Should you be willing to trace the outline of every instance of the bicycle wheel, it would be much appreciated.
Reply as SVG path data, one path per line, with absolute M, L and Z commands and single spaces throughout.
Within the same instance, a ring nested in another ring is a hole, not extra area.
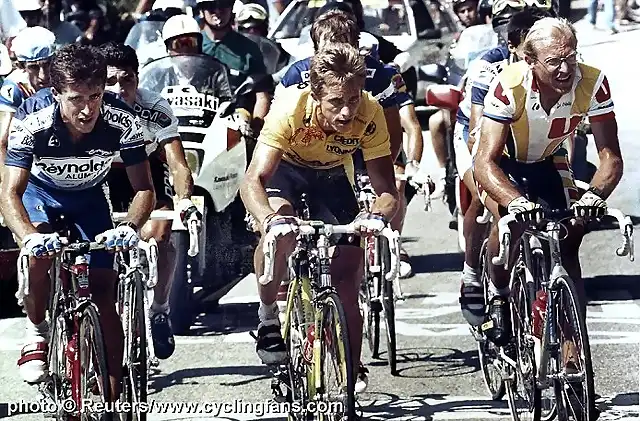
M 557 336 L 560 346 L 559 370 L 560 378 L 562 384 L 557 390 L 556 402 L 562 402 L 562 405 L 557 405 L 559 419 L 563 419 L 579 421 L 589 421 L 595 412 L 593 371 L 590 351 L 590 347 L 585 318 L 579 305 L 577 292 L 573 281 L 566 277 L 559 277 L 552 292 L 554 296 Z
M 327 401 L 326 406 L 328 411 L 315 414 L 319 420 L 351 420 L 355 415 L 355 396 L 354 392 L 355 382 L 355 371 L 352 359 L 347 326 L 347 322 L 343 307 L 338 295 L 330 291 L 322 300 L 321 321 L 320 325 L 322 334 L 321 339 L 320 371 L 323 396 Z M 335 374 L 335 385 L 331 380 L 331 374 Z
M 111 389 L 107 366 L 107 356 L 97 310 L 94 305 L 88 305 L 81 311 L 78 336 L 78 356 L 80 363 L 80 377 L 79 381 L 81 402 L 88 400 L 102 403 L 111 401 Z M 109 412 L 99 413 L 82 412 L 81 421 L 98 420 L 111 420 L 113 415 Z
M 51 327 L 48 357 L 48 362 L 50 382 L 47 385 L 47 390 L 54 402 L 60 404 L 65 400 L 71 397 L 70 390 L 71 390 L 66 371 L 67 364 L 66 355 L 66 345 L 69 340 L 69 332 L 67 328 L 67 324 L 62 314 L 55 310 Z M 65 421 L 68 419 L 68 415 L 73 415 L 64 411 L 60 405 L 60 410 L 55 415 L 56 420 Z
M 397 350 L 396 337 L 395 314 L 395 298 L 393 288 L 393 282 L 387 280 L 383 278 L 382 284 L 383 288 L 383 305 L 385 317 L 387 344 L 387 358 L 389 365 L 390 371 L 393 376 L 397 376 Z M 391 260 L 390 251 L 387 239 L 381 237 L 380 242 L 383 264 L 383 276 L 390 270 L 391 264 Z
M 514 421 L 527 420 L 539 421 L 541 416 L 541 392 L 536 383 L 537 368 L 531 329 L 532 325 L 530 319 L 532 302 L 531 302 L 522 260 L 519 259 L 513 269 L 511 283 L 511 316 L 513 327 L 513 336 L 515 344 L 509 344 L 515 347 L 515 357 L 516 367 L 510 367 L 512 375 L 507 385 L 507 391 L 510 410 Z
M 374 284 L 379 282 L 379 277 L 374 273 L 370 272 L 370 265 L 376 265 L 373 253 L 366 246 L 365 257 L 368 261 L 365 265 L 364 275 L 359 294 L 359 304 L 363 321 L 363 333 L 366 339 L 373 358 L 378 360 L 379 356 L 380 336 L 380 313 L 382 309 L 380 302 L 376 300 Z
M 127 328 L 129 343 L 124 350 L 128 350 L 126 370 L 123 381 L 123 393 L 126 400 L 132 404 L 132 408 L 136 408 L 137 412 L 128 412 L 127 421 L 147 421 L 146 412 L 140 411 L 141 403 L 147 403 L 147 385 L 148 377 L 147 354 L 147 341 L 145 323 L 144 292 L 143 279 L 141 273 L 136 271 L 132 274 L 133 282 L 127 284 L 129 301 Z
M 501 400 L 504 396 L 506 391 L 503 379 L 503 365 L 499 357 L 499 352 L 497 347 L 483 335 L 478 326 L 476 330 L 478 352 L 478 356 L 486 388 L 490 395 L 492 400 Z M 489 286 L 490 278 L 487 263 L 487 246 L 488 240 L 485 239 L 481 248 L 478 273 L 480 274 L 481 280 L 484 289 L 485 305 L 489 303 Z

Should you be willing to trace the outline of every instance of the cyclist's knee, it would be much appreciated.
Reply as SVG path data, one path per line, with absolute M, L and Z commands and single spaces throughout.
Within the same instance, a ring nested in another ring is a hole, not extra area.
M 440 110 L 430 116 L 429 121 L 429 127 L 430 131 L 436 131 L 440 129 L 444 123 L 444 114 L 442 110 Z

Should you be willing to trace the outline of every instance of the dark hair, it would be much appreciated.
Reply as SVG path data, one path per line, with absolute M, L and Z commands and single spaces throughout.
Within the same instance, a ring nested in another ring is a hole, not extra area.
M 107 71 L 105 58 L 101 52 L 97 47 L 86 45 L 69 44 L 58 49 L 53 57 L 50 68 L 50 79 L 52 87 L 61 94 L 69 85 L 80 84 L 90 86 L 97 85 L 104 86 L 106 82 Z
M 507 38 L 513 47 L 518 47 L 525 38 L 528 32 L 536 21 L 544 17 L 550 16 L 549 14 L 543 10 L 531 8 L 525 8 L 525 9 L 514 14 L 510 17 L 506 30 L 507 34 Z
M 324 13 L 315 20 L 310 29 L 310 36 L 312 40 L 315 52 L 317 52 L 321 41 L 336 43 L 347 43 L 357 48 L 359 40 L 359 29 L 352 14 L 349 14 L 341 10 L 333 9 Z
M 107 66 L 112 66 L 121 69 L 131 70 L 137 74 L 139 66 L 139 62 L 135 51 L 132 47 L 111 41 L 110 42 L 103 44 L 100 49 L 105 58 Z

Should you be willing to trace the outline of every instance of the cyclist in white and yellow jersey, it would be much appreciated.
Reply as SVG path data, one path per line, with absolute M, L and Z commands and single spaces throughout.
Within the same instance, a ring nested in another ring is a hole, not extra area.
M 522 46 L 524 60 L 506 67 L 492 82 L 485 100 L 480 136 L 474 160 L 474 175 L 485 204 L 495 217 L 495 224 L 489 239 L 488 252 L 489 259 L 499 253 L 497 221 L 506 214 L 516 214 L 521 221 L 539 219 L 544 208 L 557 209 L 578 208 L 576 214 L 586 209 L 580 207 L 599 207 L 601 212 L 606 210 L 606 199 L 616 187 L 622 175 L 623 165 L 617 134 L 617 127 L 608 80 L 600 70 L 577 62 L 577 41 L 574 27 L 564 19 L 543 18 L 533 25 Z M 589 117 L 599 156 L 600 165 L 592 180 L 590 188 L 581 197 L 575 185 L 566 150 L 561 145 L 574 131 L 585 116 Z M 507 299 L 509 278 L 508 272 L 502 267 L 490 265 L 491 277 L 490 291 L 492 295 L 485 320 L 486 334 L 496 345 L 505 345 L 511 337 L 511 325 Z M 584 310 L 584 300 L 578 251 L 584 231 L 582 224 L 576 222 L 568 226 L 569 236 L 561 243 L 562 261 L 571 278 L 576 281 Z M 527 180 L 528 200 L 523 193 L 523 179 Z M 515 245 L 519 236 L 514 232 L 511 243 Z

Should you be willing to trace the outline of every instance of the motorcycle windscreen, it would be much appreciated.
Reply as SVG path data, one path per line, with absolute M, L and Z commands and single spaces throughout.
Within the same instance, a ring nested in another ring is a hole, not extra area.
M 281 51 L 277 43 L 267 38 L 252 34 L 242 34 L 257 44 L 263 56 L 264 61 L 267 73 L 271 75 L 277 72 L 283 66 L 279 63 L 280 61 Z
M 141 66 L 155 59 L 163 57 L 167 55 L 166 48 L 162 39 L 161 35 L 164 24 L 164 21 L 142 21 L 132 27 L 128 34 L 124 44 L 132 47 L 135 51 Z
M 231 90 L 225 66 L 210 56 L 202 55 L 185 55 L 167 56 L 150 62 L 141 69 L 139 76 L 139 87 L 155 92 L 160 93 L 169 103 L 179 121 L 179 126 L 191 128 L 192 135 L 197 138 L 182 140 L 201 142 L 205 132 L 211 125 L 221 103 L 229 101 L 232 96 Z

